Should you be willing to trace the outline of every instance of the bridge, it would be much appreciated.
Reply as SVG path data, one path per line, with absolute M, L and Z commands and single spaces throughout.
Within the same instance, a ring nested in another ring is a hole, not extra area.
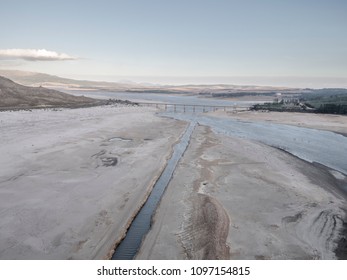
M 141 106 L 155 107 L 156 108 L 171 112 L 180 112 L 187 113 L 185 112 L 194 113 L 201 113 L 220 110 L 231 112 L 249 111 L 250 107 L 251 106 L 247 106 L 233 105 L 234 106 L 229 105 L 223 106 L 225 105 L 220 105 L 198 104 L 191 104 L 169 103 L 165 103 L 145 102 L 135 102 Z

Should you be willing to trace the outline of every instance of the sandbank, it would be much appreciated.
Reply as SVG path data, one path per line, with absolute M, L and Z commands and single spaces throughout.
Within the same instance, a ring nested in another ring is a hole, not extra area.
M 345 197 L 337 189 L 337 179 L 326 170 L 315 166 L 281 151 L 257 142 L 214 134 L 210 128 L 203 126 L 197 126 L 193 134 L 188 148 L 180 162 L 153 218 L 153 224 L 142 245 L 136 259 L 336 259 L 335 251 L 341 237 L 346 208 Z
M 303 113 L 285 112 L 280 112 L 246 111 L 240 112 L 232 111 L 226 112 L 219 110 L 220 111 L 212 112 L 208 113 L 209 115 L 217 117 L 221 117 L 225 118 L 228 117 L 244 121 L 257 121 L 272 122 L 281 124 L 285 124 L 304 127 L 331 131 L 342 134 L 346 136 L 347 134 L 347 116 L 340 115 L 324 114 Z

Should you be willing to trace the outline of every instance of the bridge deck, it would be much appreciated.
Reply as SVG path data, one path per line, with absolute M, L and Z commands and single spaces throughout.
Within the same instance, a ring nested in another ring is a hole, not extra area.
M 183 110 L 183 112 L 189 111 L 190 112 L 200 111 L 203 112 L 210 111 L 214 111 L 222 109 L 225 111 L 234 111 L 245 110 L 249 110 L 250 106 L 230 105 L 224 105 L 202 104 L 190 104 L 170 103 L 148 102 L 138 102 L 136 103 L 142 106 L 154 106 L 157 108 L 163 108 L 166 110 L 170 108 L 172 108 L 174 112 Z

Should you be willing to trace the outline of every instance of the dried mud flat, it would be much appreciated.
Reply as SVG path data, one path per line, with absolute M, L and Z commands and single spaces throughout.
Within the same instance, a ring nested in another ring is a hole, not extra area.
M 69 110 L 0 112 L 0 235 L 0 259 L 100 259 L 109 257 L 115 244 L 121 240 L 127 227 L 143 203 L 164 167 L 175 143 L 186 128 L 187 123 L 154 116 L 155 109 L 136 107 L 118 107 L 107 106 Z M 347 178 L 321 166 L 309 164 L 282 151 L 256 142 L 214 134 L 207 126 L 196 126 L 188 148 L 180 162 L 156 212 L 151 230 L 145 238 L 137 258 L 142 259 L 330 259 L 346 257 L 346 243 L 344 238 L 346 229 L 346 197 L 336 188 L 340 183 L 347 183 Z M 339 132 L 343 133 L 344 125 L 339 123 Z M 310 123 L 305 118 L 305 127 Z
M 146 237 L 136 259 L 335 259 L 337 254 L 342 258 L 344 253 L 339 254 L 338 250 L 343 245 L 341 241 L 346 218 L 345 212 L 346 208 L 345 197 L 336 187 L 340 182 L 328 170 L 305 162 L 279 150 L 256 142 L 214 134 L 207 126 L 197 126 L 192 136 L 190 144 L 179 164 L 156 212 L 151 230 Z
M 104 106 L 100 107 L 73 109 L 0 112 L 0 259 L 103 259 L 109 257 L 116 243 L 124 236 L 126 228 L 147 196 L 166 163 L 174 145 L 186 127 L 185 123 L 155 116 L 155 110 L 147 108 Z

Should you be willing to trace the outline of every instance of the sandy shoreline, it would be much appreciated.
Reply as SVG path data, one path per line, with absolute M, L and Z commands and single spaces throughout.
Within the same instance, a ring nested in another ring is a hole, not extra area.
M 125 230 L 158 177 L 170 154 L 173 146 L 185 128 L 185 123 L 154 116 L 155 109 L 135 107 L 115 107 L 107 106 L 72 110 L 44 111 L 40 110 L 11 112 L 0 112 L 0 152 L 2 156 L 0 162 L 0 259 L 100 259 L 107 258 L 115 243 L 119 241 L 124 234 Z
M 154 223 L 142 246 L 136 259 L 336 259 L 335 253 L 345 218 L 345 197 L 338 192 L 332 192 L 328 189 L 336 190 L 337 179 L 328 172 L 324 173 L 321 169 L 274 148 L 256 142 L 214 134 L 208 127 L 198 126 L 193 134 L 190 145 L 181 161 L 154 217 Z
M 322 114 L 303 113 L 283 112 L 269 112 L 255 111 L 233 112 L 225 112 L 220 110 L 220 111 L 213 112 L 207 113 L 212 116 L 226 118 L 228 117 L 239 120 L 244 121 L 255 121 L 272 122 L 281 124 L 285 124 L 304 127 L 330 131 L 342 134 L 347 137 L 347 116 L 340 115 Z

